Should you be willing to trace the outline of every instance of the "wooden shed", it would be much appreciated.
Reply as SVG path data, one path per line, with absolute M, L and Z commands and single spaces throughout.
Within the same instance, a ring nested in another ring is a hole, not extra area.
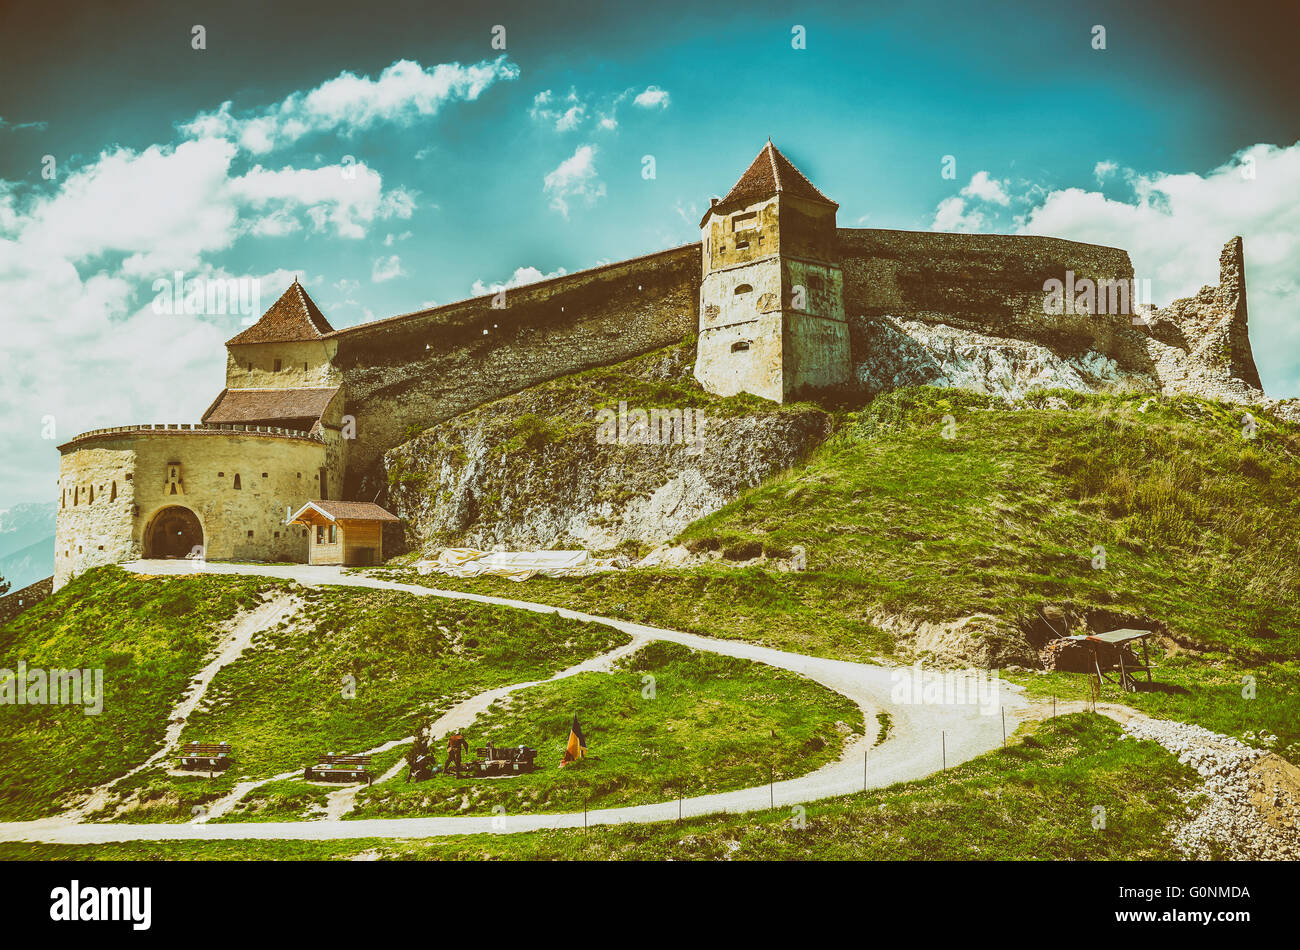
M 331 500 L 309 501 L 291 517 L 289 523 L 306 525 L 309 529 L 309 544 L 308 563 L 314 565 L 370 566 L 383 563 L 382 540 L 384 522 L 399 522 L 399 518 L 374 503 Z

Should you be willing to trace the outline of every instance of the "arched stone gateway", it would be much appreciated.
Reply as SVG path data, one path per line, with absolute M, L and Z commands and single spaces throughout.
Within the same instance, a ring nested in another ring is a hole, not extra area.
M 145 532 L 144 545 L 145 558 L 182 558 L 190 555 L 196 547 L 202 547 L 204 543 L 203 531 L 197 516 L 185 507 L 171 506 L 162 509 L 154 516 Z

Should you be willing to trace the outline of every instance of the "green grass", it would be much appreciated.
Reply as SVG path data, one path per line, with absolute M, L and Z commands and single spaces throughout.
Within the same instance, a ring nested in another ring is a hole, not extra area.
M 484 835 L 413 841 L 148 842 L 83 846 L 0 843 L 0 859 L 282 860 L 344 858 L 364 853 L 392 859 L 483 860 L 487 859 L 578 860 L 1143 860 L 1180 858 L 1165 829 L 1189 815 L 1178 794 L 1195 786 L 1195 774 L 1153 743 L 1121 739 L 1118 725 L 1101 717 L 1079 714 L 1046 722 L 1022 741 L 926 779 L 805 805 L 802 817 L 792 809 L 777 809 L 736 816 L 714 816 L 667 823 L 503 835 Z
M 235 750 L 233 773 L 254 778 L 301 770 L 326 753 L 355 754 L 413 734 L 420 724 L 441 714 L 458 700 L 498 686 L 544 678 L 628 641 L 626 635 L 606 626 L 562 619 L 555 615 L 386 591 L 330 588 L 307 591 L 303 619 L 258 636 L 237 662 L 225 667 L 210 684 L 205 704 L 190 717 L 181 740 L 230 741 Z
M 219 577 L 137 578 L 116 567 L 103 567 L 82 574 L 51 597 L 0 627 L 0 668 L 14 670 L 21 659 L 31 668 L 103 669 L 104 705 L 100 715 L 85 715 L 80 705 L 0 705 L 0 819 L 15 820 L 51 814 L 63 798 L 124 774 L 159 748 L 165 731 L 166 716 L 217 641 L 223 625 L 242 610 L 258 605 L 261 593 L 288 585 L 268 579 Z
M 697 652 L 678 645 L 660 642 L 648 645 L 607 673 L 587 673 L 526 689 L 496 703 L 465 732 L 474 749 L 491 741 L 500 746 L 528 745 L 538 749 L 538 772 L 506 779 L 462 780 L 439 775 L 426 782 L 407 784 L 404 776 L 361 793 L 353 817 L 492 813 L 499 805 L 510 813 L 570 811 L 654 802 L 764 784 L 773 766 L 777 781 L 803 774 L 838 758 L 846 738 L 863 733 L 862 711 L 849 699 L 792 673 L 750 661 Z M 576 712 L 588 742 L 587 757 L 562 769 L 558 767 Z
M 990 398 L 962 391 L 921 388 L 895 391 L 842 418 L 840 431 L 800 466 L 775 477 L 686 529 L 677 541 L 698 550 L 760 545 L 770 550 L 807 549 L 809 571 L 798 573 L 733 568 L 723 560 L 684 570 L 636 570 L 576 579 L 534 579 L 521 587 L 498 578 L 411 578 L 432 585 L 532 599 L 710 635 L 746 639 L 785 649 L 863 660 L 898 652 L 897 640 L 870 620 L 876 610 L 914 619 L 946 621 L 984 612 L 995 617 L 977 654 L 994 663 L 1034 664 L 1039 606 L 1057 604 L 1080 625 L 1085 621 L 1160 625 L 1187 649 L 1225 652 L 1250 665 L 1297 658 L 1300 649 L 1300 429 L 1260 411 L 1257 437 L 1243 439 L 1238 409 L 1200 400 L 1056 393 L 1072 408 L 1050 411 L 1037 396 L 1013 410 Z M 957 423 L 953 440 L 942 437 L 947 415 Z M 1105 548 L 1104 570 L 1092 566 L 1098 549 Z

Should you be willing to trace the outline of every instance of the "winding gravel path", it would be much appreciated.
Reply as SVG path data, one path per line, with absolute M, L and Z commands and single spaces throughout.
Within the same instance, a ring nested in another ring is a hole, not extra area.
M 848 745 L 839 760 L 800 777 L 775 784 L 654 804 L 603 809 L 577 813 L 272 822 L 163 824 L 87 824 L 61 817 L 26 822 L 0 823 L 0 840 L 79 844 L 140 840 L 416 838 L 483 833 L 509 833 L 600 824 L 655 822 L 726 812 L 734 813 L 789 806 L 862 790 L 865 784 L 875 788 L 919 778 L 997 748 L 1003 742 L 1003 723 L 996 706 L 957 703 L 898 703 L 894 699 L 898 669 L 791 653 L 740 641 L 711 638 L 519 600 L 403 584 L 332 567 L 223 564 L 180 561 L 141 561 L 122 565 L 127 570 L 150 575 L 209 573 L 272 576 L 304 584 L 363 587 L 499 605 L 607 625 L 631 635 L 634 643 L 617 651 L 622 655 L 651 640 L 671 641 L 694 649 L 760 662 L 800 674 L 852 699 L 863 710 L 867 735 Z M 1016 728 L 1029 704 L 1016 686 L 995 680 L 1008 735 Z M 526 683 L 487 692 L 455 708 L 456 721 L 440 721 L 436 728 L 465 724 L 497 697 Z M 893 722 L 888 740 L 872 749 L 875 712 L 888 710 Z M 611 658 L 608 653 L 564 672 L 607 668 Z

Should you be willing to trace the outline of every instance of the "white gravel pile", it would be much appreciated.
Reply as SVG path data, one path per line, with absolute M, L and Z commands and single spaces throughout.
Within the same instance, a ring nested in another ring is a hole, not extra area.
M 1199 726 L 1163 720 L 1134 718 L 1125 725 L 1126 736 L 1154 741 L 1196 770 L 1205 781 L 1201 787 L 1185 794 L 1186 799 L 1204 795 L 1206 800 L 1192 820 L 1175 831 L 1173 842 L 1193 858 L 1212 857 L 1211 844 L 1219 845 L 1225 858 L 1241 860 L 1300 860 L 1300 834 L 1296 829 L 1294 802 L 1285 802 L 1290 816 L 1290 829 L 1271 825 L 1251 801 L 1252 784 L 1256 793 L 1264 792 L 1262 779 L 1252 771 L 1252 765 L 1268 753 Z M 1275 805 L 1282 805 L 1277 789 L 1269 789 L 1266 794 Z

